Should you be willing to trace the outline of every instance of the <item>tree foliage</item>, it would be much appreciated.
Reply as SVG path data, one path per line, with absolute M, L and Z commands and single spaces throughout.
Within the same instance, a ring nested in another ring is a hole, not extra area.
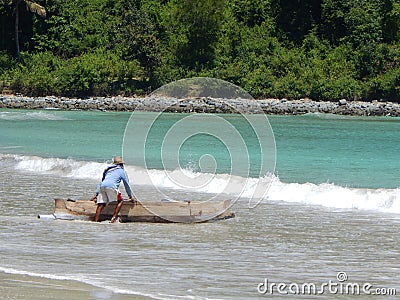
M 383 99 L 400 102 L 400 0 L 149 0 L 35 0 L 0 0 L 0 88 L 35 95 L 53 94 L 82 96 L 90 95 L 146 93 L 166 83 L 186 77 L 207 76 L 223 79 L 239 85 L 256 97 L 281 97 L 292 98 L 309 97 L 321 100 L 329 100 L 341 98 L 354 99 Z M 15 37 L 15 18 L 19 11 L 19 37 Z M 16 59 L 18 53 L 17 44 L 21 49 L 21 59 Z M 44 15 L 44 6 L 47 15 L 43 18 L 36 13 Z
M 172 16 L 170 23 L 175 37 L 171 39 L 177 63 L 191 69 L 201 70 L 204 65 L 210 67 L 214 64 L 216 42 L 218 42 L 220 30 L 223 20 L 224 0 L 204 0 L 200 1 L 194 0 L 177 0 L 176 3 L 172 3 Z

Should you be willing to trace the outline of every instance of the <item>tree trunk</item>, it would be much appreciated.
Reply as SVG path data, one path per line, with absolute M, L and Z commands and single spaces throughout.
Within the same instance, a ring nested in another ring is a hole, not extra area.
M 19 11 L 18 7 L 19 5 L 19 1 L 17 1 L 15 11 L 15 38 L 16 54 L 19 59 L 20 56 L 19 37 Z

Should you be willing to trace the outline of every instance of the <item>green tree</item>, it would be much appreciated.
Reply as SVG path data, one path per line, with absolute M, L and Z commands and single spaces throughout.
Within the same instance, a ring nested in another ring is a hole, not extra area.
M 366 79 L 380 72 L 381 61 L 380 44 L 383 40 L 382 25 L 381 0 L 325 0 L 323 4 L 323 18 L 322 23 L 324 37 L 326 37 L 337 46 L 342 44 L 349 43 L 353 49 L 353 55 L 357 61 L 358 77 Z
M 381 28 L 382 17 L 380 12 L 381 0 L 323 0 L 322 7 L 321 32 L 323 37 L 328 39 L 333 43 L 337 45 L 344 42 L 350 42 L 354 48 L 357 48 L 368 44 L 381 42 L 382 38 L 382 26 Z
M 23 3 L 25 4 L 28 10 L 42 17 L 46 17 L 46 11 L 44 7 L 37 3 L 27 0 L 14 0 L 8 4 L 13 5 L 14 9 L 15 17 L 15 25 L 14 29 L 15 37 L 15 41 L 16 53 L 17 57 L 20 57 L 19 32 L 19 18 L 20 14 L 19 12 L 20 8 L 20 4 Z
M 158 37 L 155 22 L 158 17 L 157 14 L 157 9 L 147 7 L 143 7 L 139 1 L 135 3 L 123 1 L 118 9 L 121 20 L 116 25 L 114 32 L 113 46 L 117 51 L 121 53 L 123 59 L 129 61 L 137 59 L 145 70 L 145 76 L 150 82 L 152 79 L 154 70 L 161 64 L 161 52 L 162 46 Z M 158 3 L 153 3 L 156 8 Z M 146 9 L 150 9 L 149 13 Z
M 379 10 L 377 1 L 365 0 L 360 1 L 354 1 L 349 10 L 344 17 L 344 21 L 348 35 L 344 37 L 344 41 L 348 41 L 352 44 L 354 48 L 358 48 L 373 44 L 376 45 L 382 41 L 381 17 Z
M 385 42 L 391 43 L 400 41 L 400 2 L 397 0 L 382 0 L 382 6 L 381 4 L 382 12 L 382 25 L 383 35 Z
M 273 6 L 271 2 L 273 0 L 230 0 L 229 3 L 230 9 L 231 9 L 236 20 L 245 25 L 250 27 L 254 27 L 256 25 L 260 25 L 267 20 L 274 16 L 274 11 Z
M 321 0 L 280 0 L 278 6 L 275 6 L 276 14 L 276 22 L 277 26 L 290 40 L 300 44 L 305 36 L 315 27 L 319 25 L 321 17 Z
M 115 2 L 107 0 L 50 0 L 47 6 L 49 16 L 46 20 L 46 30 L 36 36 L 36 49 L 39 51 L 50 51 L 64 58 L 70 58 L 94 51 L 100 48 L 109 47 L 113 34 L 112 30 L 120 18 L 115 9 Z
M 349 1 L 345 0 L 323 0 L 321 6 L 322 11 L 321 12 L 320 32 L 323 38 L 327 39 L 332 43 L 336 45 L 339 44 L 341 39 L 346 36 L 348 32 L 346 28 L 344 19 L 348 11 Z
M 219 34 L 221 26 L 224 20 L 223 9 L 224 11 L 225 0 L 178 0 L 173 7 L 172 21 L 174 40 L 178 62 L 192 69 L 198 70 L 207 65 L 212 67 L 215 56 L 215 48 L 219 38 Z

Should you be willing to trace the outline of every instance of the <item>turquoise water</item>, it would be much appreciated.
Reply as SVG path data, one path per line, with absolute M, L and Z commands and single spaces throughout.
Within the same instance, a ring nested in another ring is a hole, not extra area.
M 297 182 L 310 182 L 314 183 L 331 182 L 342 186 L 376 188 L 398 188 L 400 184 L 400 118 L 371 117 L 349 117 L 315 114 L 295 117 L 270 117 L 277 144 L 277 173 L 282 181 Z
M 365 188 L 398 188 L 400 184 L 399 168 L 400 122 L 399 118 L 373 117 L 349 117 L 315 114 L 301 116 L 268 116 L 276 141 L 276 167 L 274 172 L 283 183 L 333 183 L 339 186 Z M 115 155 L 121 155 L 125 127 L 131 114 L 123 112 L 0 110 L 0 152 L 4 154 L 10 153 L 29 156 L 34 155 L 45 158 L 51 157 L 100 162 L 109 161 Z M 242 149 L 227 145 L 214 135 L 198 133 L 182 142 L 178 158 L 180 166 L 198 172 L 213 172 L 213 167 L 218 174 L 232 174 L 232 165 L 231 154 Z M 150 169 L 165 169 L 164 160 L 176 156 L 175 152 L 163 154 L 166 158 L 161 156 L 162 142 L 170 127 L 189 115 L 163 114 L 152 127 L 146 142 L 146 167 Z M 238 115 L 227 115 L 223 117 L 238 129 L 245 141 L 247 153 L 243 153 L 243 159 L 249 159 L 249 171 L 245 168 L 236 168 L 235 175 L 246 176 L 248 171 L 250 177 L 258 177 L 266 174 L 260 174 L 260 146 L 252 128 L 245 119 Z M 216 167 L 213 163 L 200 165 L 200 158 L 206 154 L 210 155 L 216 162 Z M 139 121 L 137 131 L 141 130 Z M 199 124 L 193 123 L 194 129 Z M 246 172 L 240 173 L 242 169 Z
M 119 113 L 86 112 L 80 111 L 73 112 L 69 111 L 46 111 L 4 110 L 0 110 L 0 151 L 3 153 L 16 153 L 26 155 L 36 155 L 42 157 L 47 157 L 70 158 L 81 160 L 101 160 L 110 159 L 113 155 L 120 154 L 123 134 L 129 114 Z

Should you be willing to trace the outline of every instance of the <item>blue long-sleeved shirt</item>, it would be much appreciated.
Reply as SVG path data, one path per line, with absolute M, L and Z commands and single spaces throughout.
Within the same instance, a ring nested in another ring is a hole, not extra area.
M 123 181 L 125 189 L 127 193 L 129 198 L 131 198 L 133 194 L 132 189 L 131 189 L 128 177 L 124 168 L 118 165 L 112 165 L 104 171 L 103 177 L 102 180 L 97 188 L 96 193 L 98 195 L 101 187 L 105 187 L 117 189 L 119 188 L 121 181 Z

